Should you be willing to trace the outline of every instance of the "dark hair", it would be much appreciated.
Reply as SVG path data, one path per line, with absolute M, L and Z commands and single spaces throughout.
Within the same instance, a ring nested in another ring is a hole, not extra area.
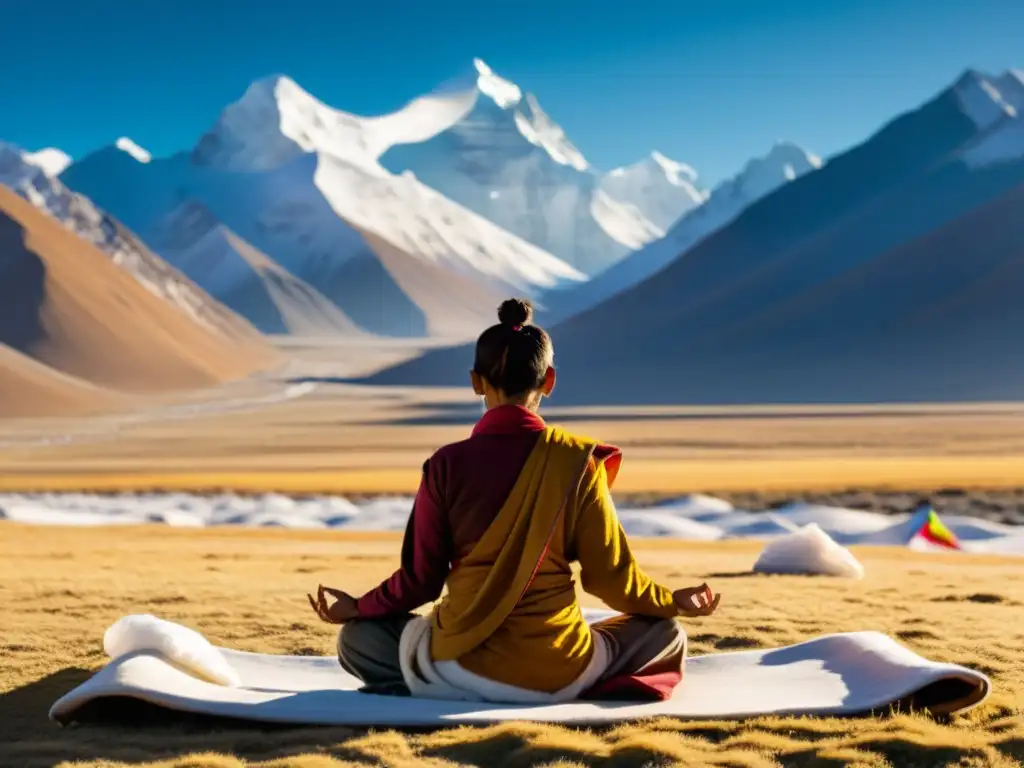
M 549 335 L 541 328 L 532 324 L 532 305 L 528 300 L 513 298 L 503 302 L 498 310 L 499 324 L 490 327 L 481 334 L 476 345 L 474 371 L 510 398 L 542 387 L 548 369 L 553 363 L 553 348 Z

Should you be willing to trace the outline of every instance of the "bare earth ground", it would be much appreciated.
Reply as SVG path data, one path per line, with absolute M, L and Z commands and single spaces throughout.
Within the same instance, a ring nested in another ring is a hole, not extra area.
M 88 765 L 236 766 L 252 764 L 309 768 L 344 765 L 429 766 L 748 766 L 1020 766 L 1024 757 L 1024 576 L 1018 559 L 917 554 L 895 549 L 857 550 L 868 574 L 862 582 L 791 577 L 756 578 L 746 575 L 759 549 L 755 543 L 636 542 L 637 553 L 651 574 L 675 586 L 707 579 L 725 595 L 718 616 L 687 624 L 695 653 L 787 644 L 832 631 L 884 630 L 927 657 L 970 665 L 993 676 L 995 694 L 982 708 L 945 724 L 914 713 L 869 719 L 762 719 L 745 722 L 684 723 L 665 719 L 604 729 L 574 729 L 509 722 L 497 726 L 408 733 L 346 729 L 264 729 L 173 717 L 154 720 L 155 712 L 143 709 L 135 726 L 91 724 L 62 730 L 45 719 L 49 705 L 104 663 L 101 638 L 106 627 L 126 612 L 149 612 L 196 627 L 213 641 L 243 650 L 324 655 L 333 652 L 333 631 L 314 618 L 303 595 L 320 581 L 360 592 L 386 576 L 397 563 L 398 541 L 393 535 L 230 530 L 188 531 L 155 527 L 126 529 L 56 529 L 13 525 L 0 523 L 0 765 L 26 767 L 72 763 Z

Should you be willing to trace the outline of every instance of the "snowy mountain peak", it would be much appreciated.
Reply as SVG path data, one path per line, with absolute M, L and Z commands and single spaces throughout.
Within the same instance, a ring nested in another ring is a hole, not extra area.
M 284 164 L 305 153 L 323 152 L 354 161 L 366 161 L 367 153 L 363 134 L 364 120 L 328 107 L 299 86 L 294 80 L 282 75 L 274 75 L 253 81 L 240 99 L 223 110 L 215 126 L 201 138 L 193 152 L 193 160 L 198 164 L 229 170 L 268 170 Z
M 41 153 L 27 153 L 17 146 L 0 140 L 0 182 L 37 207 L 60 217 L 66 213 L 74 196 L 60 183 L 55 174 L 49 172 L 45 166 L 46 157 L 41 164 L 39 157 Z
M 686 183 L 694 184 L 697 181 L 698 175 L 695 169 L 690 165 L 672 160 L 664 155 L 657 151 L 652 151 L 650 155 L 650 160 L 660 167 L 672 184 L 679 185 Z
M 789 141 L 778 141 L 765 156 L 753 159 L 747 163 L 737 180 L 744 185 L 760 186 L 764 183 L 770 184 L 772 189 L 782 180 L 791 181 L 803 174 L 821 167 L 822 159 Z
M 277 111 L 279 119 L 289 112 L 302 114 L 313 120 L 336 112 L 318 100 L 291 78 L 282 74 L 273 74 L 253 81 L 239 100 L 228 107 L 225 111 L 258 112 L 269 108 Z
M 952 90 L 959 102 L 961 110 L 979 129 L 986 130 L 1003 119 L 1016 116 L 1018 109 L 1024 108 L 1024 85 L 1015 72 L 1011 71 L 997 78 L 991 77 L 975 70 L 967 70 L 955 83 Z
M 635 204 L 655 224 L 666 229 L 689 211 L 703 204 L 709 197 L 709 193 L 699 185 L 696 171 L 688 165 L 672 160 L 657 152 L 652 152 L 649 157 L 631 166 L 613 170 L 602 179 L 601 188 L 614 198 Z M 737 176 L 724 182 L 714 194 L 723 197 L 723 190 L 732 190 L 724 195 L 746 200 L 757 199 L 779 186 L 821 166 L 821 159 L 792 142 L 779 140 L 764 156 L 750 160 Z M 660 201 L 665 209 L 660 211 L 650 205 L 652 200 Z
M 513 83 L 498 76 L 483 60 L 476 58 L 473 63 L 477 74 L 476 85 L 480 92 L 489 97 L 502 109 L 507 109 L 518 105 L 522 98 L 522 93 L 519 87 Z
M 277 98 L 279 87 L 286 92 L 297 92 L 305 95 L 310 98 L 308 93 L 303 90 L 293 79 L 282 73 L 272 73 L 259 78 L 251 82 L 241 100 L 249 98 Z
M 703 203 L 708 194 L 698 185 L 698 174 L 691 166 L 673 160 L 656 151 L 633 165 L 614 169 L 602 177 L 600 183 L 601 190 L 611 197 L 634 207 L 664 233 L 682 215 Z
M 573 167 L 579 171 L 587 170 L 589 165 L 582 153 L 572 144 L 561 127 L 553 121 L 542 109 L 534 96 L 528 92 L 525 97 L 525 107 L 514 111 L 515 122 L 522 136 L 530 143 L 545 150 L 549 156 L 559 164 Z
M 823 164 L 821 158 L 805 150 L 795 143 L 787 141 L 778 141 L 765 156 L 749 160 L 738 175 L 722 183 L 712 194 L 712 199 L 726 191 L 749 201 L 759 199 L 783 184 L 794 180 L 807 173 L 819 169 Z
M 528 145 L 542 149 L 555 163 L 581 171 L 587 171 L 589 166 L 584 156 L 568 139 L 563 129 L 547 115 L 534 95 L 522 90 L 515 84 L 499 75 L 481 59 L 475 58 L 470 72 L 440 84 L 430 95 L 414 101 L 400 112 L 408 113 L 417 107 L 437 113 L 437 117 L 429 119 L 431 131 L 417 130 L 416 142 L 424 141 L 450 130 L 463 151 L 471 150 L 475 153 L 488 145 L 518 154 L 515 144 L 520 139 L 525 139 Z M 391 146 L 413 142 L 402 137 L 393 142 Z M 395 113 L 380 120 L 394 120 L 400 113 Z M 413 136 L 413 131 L 406 130 L 406 135 Z M 441 119 L 442 111 L 447 121 Z
M 394 114 L 376 119 L 371 127 L 378 146 L 384 146 L 379 162 L 395 175 L 410 171 L 423 183 L 588 274 L 596 273 L 664 232 L 647 213 L 649 197 L 640 189 L 634 201 L 598 188 L 604 177 L 594 171 L 560 126 L 544 111 L 536 97 L 496 73 L 488 64 L 477 58 L 461 76 L 449 80 Z M 658 202 L 653 213 L 672 220 L 680 213 L 677 199 L 663 208 Z M 385 132 L 391 140 L 379 141 Z
M 27 152 L 16 146 L 0 140 L 0 182 L 12 187 L 40 175 L 54 180 L 71 162 L 71 158 L 59 149 L 48 148 L 35 152 Z
M 120 137 L 115 143 L 116 148 L 124 152 L 132 157 L 140 163 L 149 163 L 152 158 L 151 154 L 128 137 Z
M 641 173 L 663 175 L 668 182 L 674 185 L 693 184 L 698 181 L 698 172 L 690 165 L 672 160 L 664 155 L 657 151 L 653 151 L 642 160 L 630 166 L 621 166 L 609 171 L 607 175 L 614 178 Z
M 501 110 L 511 110 L 518 106 L 524 98 L 524 92 L 514 83 L 498 75 L 486 62 L 479 58 L 473 58 L 471 66 L 435 87 L 425 99 L 440 98 L 462 97 L 469 100 L 470 106 L 482 96 Z
M 272 75 L 252 82 L 239 100 L 224 108 L 213 128 L 202 137 L 191 154 L 195 164 L 233 171 L 261 171 L 279 167 L 306 153 L 327 154 L 378 174 L 383 173 L 377 159 L 394 146 L 424 142 L 450 129 L 503 132 L 503 121 L 531 144 L 545 150 L 557 163 L 581 170 L 588 168 L 585 158 L 567 139 L 562 129 L 550 119 L 531 95 L 523 93 L 516 85 L 496 74 L 482 59 L 474 59 L 471 77 L 452 81 L 395 112 L 377 117 L 362 117 L 339 111 L 321 102 L 286 75 Z
M 0 183 L 10 187 L 21 194 L 20 187 L 24 185 L 35 186 L 46 183 L 38 177 L 45 177 L 45 173 L 42 168 L 28 160 L 27 154 L 18 147 L 0 140 Z
M 23 153 L 24 160 L 30 164 L 40 169 L 47 175 L 51 177 L 58 177 L 72 162 L 71 157 L 61 150 L 56 148 L 45 148 L 36 152 Z
M 784 140 L 779 140 L 772 147 L 765 159 L 782 162 L 795 163 L 812 167 L 819 167 L 822 163 L 821 159 L 793 142 Z
M 966 68 L 961 74 L 953 86 L 956 90 L 964 89 L 976 86 L 985 80 L 985 75 L 978 70 L 971 68 Z
M 977 141 L 964 152 L 963 158 L 969 167 L 976 168 L 1010 162 L 1019 162 L 1024 156 L 1024 74 L 1017 70 L 1009 70 L 998 76 L 989 76 L 973 72 L 974 90 L 969 89 L 963 77 L 955 87 L 964 109 L 981 131 Z
M 628 289 L 649 278 L 712 233 L 730 222 L 751 204 L 802 175 L 823 166 L 822 160 L 791 142 L 778 142 L 762 157 L 750 160 L 738 174 L 720 183 L 709 194 L 704 192 L 698 202 L 690 201 L 689 209 L 684 209 L 666 229 L 666 237 L 649 243 L 643 248 L 577 288 L 550 298 L 554 313 L 549 322 L 563 319 Z M 653 199 L 662 202 L 671 199 L 671 193 L 682 193 L 686 188 L 666 185 L 666 176 L 652 156 L 615 174 L 609 173 L 601 180 L 601 187 L 623 199 L 653 193 Z M 652 222 L 663 222 L 652 205 L 645 210 Z

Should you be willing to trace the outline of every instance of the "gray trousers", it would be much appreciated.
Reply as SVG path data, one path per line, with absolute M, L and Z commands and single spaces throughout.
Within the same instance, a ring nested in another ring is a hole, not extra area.
M 650 674 L 679 670 L 684 662 L 687 648 L 686 634 L 682 626 L 674 620 L 631 615 L 619 615 L 591 625 L 592 630 L 600 633 L 608 642 L 613 660 L 598 682 L 621 675 Z M 354 620 L 343 625 L 338 637 L 338 655 L 341 667 L 364 683 L 363 692 L 396 695 L 410 695 L 401 672 L 399 657 L 399 642 L 403 628 L 415 616 L 409 614 L 380 620 Z

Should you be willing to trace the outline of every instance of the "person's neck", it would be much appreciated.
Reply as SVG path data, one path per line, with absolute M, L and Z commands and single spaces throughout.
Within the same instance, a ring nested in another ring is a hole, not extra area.
M 526 409 L 534 413 L 539 413 L 540 399 L 529 398 L 525 400 L 504 399 L 496 402 L 487 404 L 488 410 L 501 407 L 512 406 Z

